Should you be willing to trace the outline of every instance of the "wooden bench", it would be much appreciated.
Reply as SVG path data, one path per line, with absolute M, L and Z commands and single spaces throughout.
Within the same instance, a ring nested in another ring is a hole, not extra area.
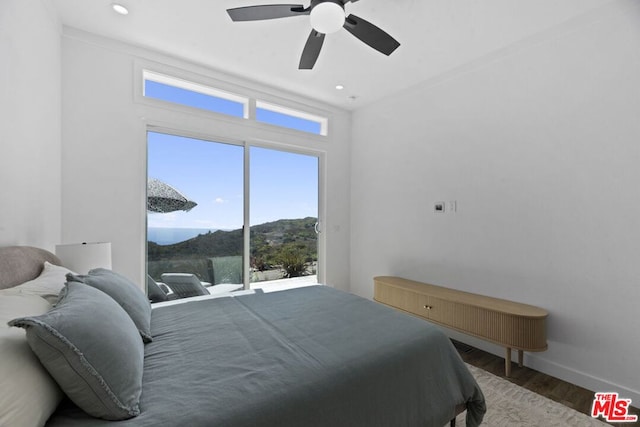
M 512 348 L 518 350 L 518 365 L 523 366 L 523 351 L 537 352 L 547 350 L 546 331 L 546 320 L 548 313 L 544 310 L 534 306 L 466 292 L 392 276 L 380 276 L 374 278 L 374 300 L 443 326 L 498 344 L 506 348 L 505 365 L 505 375 L 510 377 Z

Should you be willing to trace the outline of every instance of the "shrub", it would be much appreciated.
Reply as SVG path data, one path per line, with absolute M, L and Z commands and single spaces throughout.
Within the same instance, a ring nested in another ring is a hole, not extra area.
M 282 267 L 285 271 L 285 277 L 289 278 L 302 276 L 305 273 L 306 269 L 305 257 L 298 252 L 290 251 L 286 251 L 281 254 L 281 258 L 280 262 L 282 265 Z

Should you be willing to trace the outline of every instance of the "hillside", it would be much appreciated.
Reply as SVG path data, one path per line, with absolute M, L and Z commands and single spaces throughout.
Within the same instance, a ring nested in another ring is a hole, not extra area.
M 251 245 L 250 251 L 252 267 L 258 270 L 262 270 L 274 265 L 283 264 L 284 259 L 293 255 L 306 263 L 317 261 L 317 237 L 313 228 L 318 219 L 311 217 L 300 219 L 284 219 L 254 226 L 250 229 Z M 159 245 L 154 242 L 148 242 L 148 258 L 150 262 L 238 255 L 242 255 L 243 239 L 242 229 L 227 231 L 220 230 L 199 235 L 186 241 L 168 245 Z

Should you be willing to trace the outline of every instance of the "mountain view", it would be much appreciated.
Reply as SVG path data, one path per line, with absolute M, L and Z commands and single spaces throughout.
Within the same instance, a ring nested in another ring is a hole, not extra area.
M 258 272 L 277 269 L 283 270 L 284 277 L 295 277 L 309 273 L 317 261 L 317 237 L 314 228 L 318 218 L 309 217 L 301 219 L 284 219 L 253 226 L 250 230 L 250 263 L 252 271 Z M 163 245 L 148 241 L 148 270 L 150 275 L 157 280 L 162 272 L 191 272 L 197 274 L 201 280 L 213 282 L 212 260 L 220 260 L 224 258 L 229 263 L 240 260 L 243 253 L 243 233 L 242 229 L 228 231 L 220 230 L 208 232 L 178 243 Z
M 149 226 L 147 229 L 147 240 L 160 245 L 167 245 L 182 242 L 197 236 L 200 234 L 205 234 L 210 231 L 213 232 L 217 229 L 199 228 L 177 227 L 157 227 Z

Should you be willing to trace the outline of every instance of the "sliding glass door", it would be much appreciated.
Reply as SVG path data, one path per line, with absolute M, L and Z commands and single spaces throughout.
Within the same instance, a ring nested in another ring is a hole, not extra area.
M 148 131 L 147 244 L 147 273 L 158 282 L 163 282 L 163 273 L 193 273 L 204 285 L 234 284 L 267 290 L 274 290 L 317 282 L 318 260 L 318 214 L 319 157 L 247 145 L 236 145 Z
M 318 242 L 317 226 L 318 222 L 318 185 L 319 157 L 251 146 L 250 153 L 250 221 L 251 287 L 273 290 L 317 282 Z

